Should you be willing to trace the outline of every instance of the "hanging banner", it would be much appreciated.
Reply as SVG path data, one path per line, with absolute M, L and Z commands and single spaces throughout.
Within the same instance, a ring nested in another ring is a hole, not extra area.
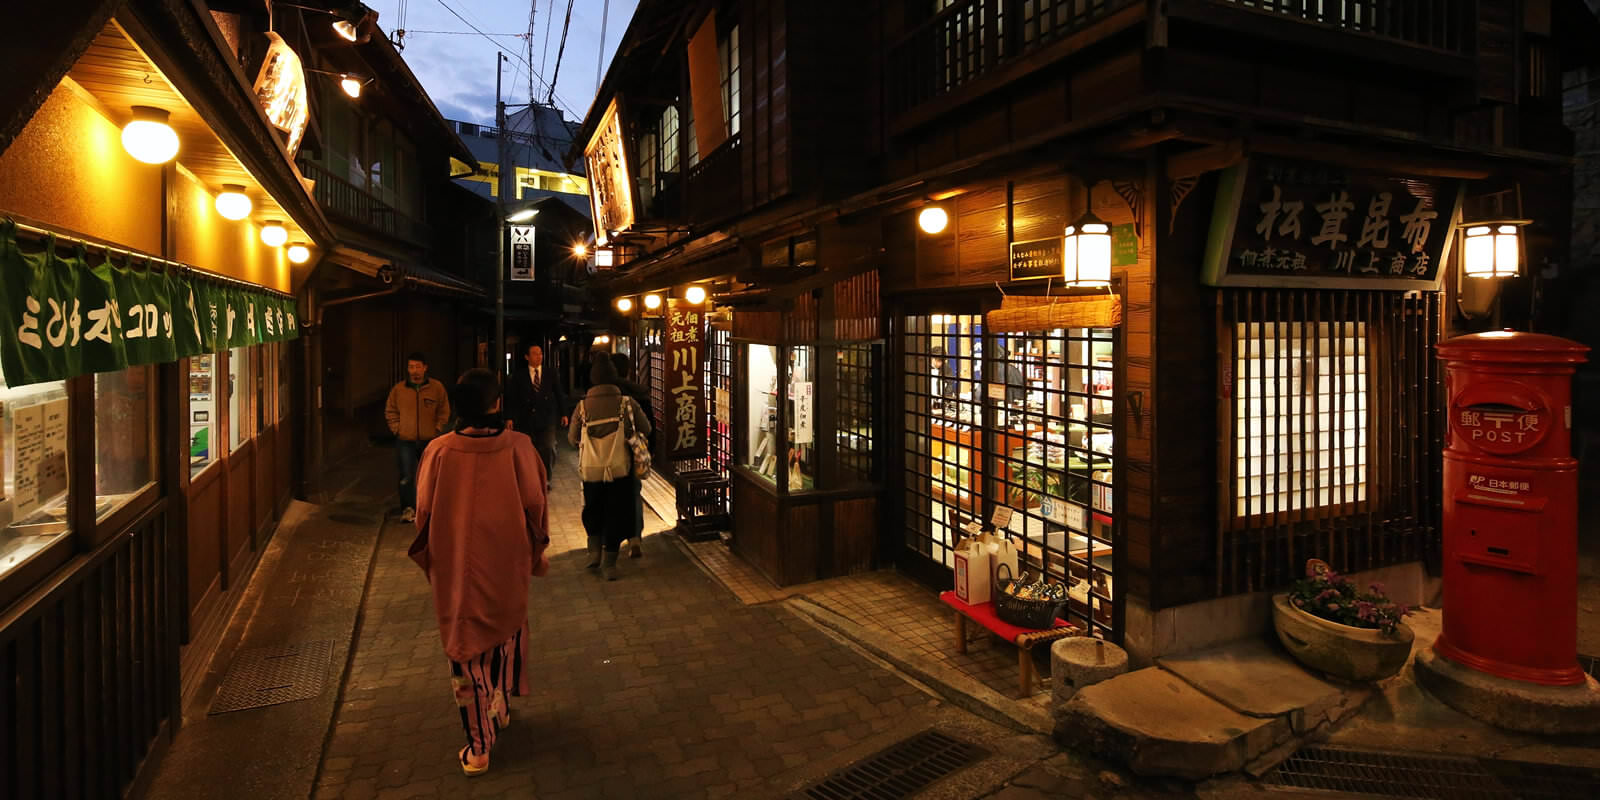
M 703 381 L 704 341 L 704 313 L 702 307 L 669 298 L 664 358 L 666 369 L 665 377 L 669 396 L 666 438 L 669 444 L 668 455 L 669 459 L 695 459 L 704 457 L 706 450 L 705 432 L 706 400 Z
M 49 238 L 37 252 L 20 247 L 14 222 L 0 219 L 0 363 L 7 385 L 15 387 L 150 364 L 297 337 L 294 300 L 241 286 L 224 286 L 172 267 L 156 272 L 136 257 L 87 257 L 82 247 Z
M 1460 180 L 1396 175 L 1315 163 L 1255 156 L 1222 171 L 1203 270 L 1204 283 L 1215 286 L 1300 287 L 1438 290 L 1457 217 L 1461 184 Z

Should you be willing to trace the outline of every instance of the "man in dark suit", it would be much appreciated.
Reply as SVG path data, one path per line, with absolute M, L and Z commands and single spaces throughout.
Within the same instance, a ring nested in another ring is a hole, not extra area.
M 539 344 L 529 345 L 526 353 L 527 369 L 515 372 L 511 377 L 506 412 L 515 430 L 525 433 L 530 437 L 546 468 L 547 475 L 553 475 L 557 428 L 564 431 L 568 425 L 571 408 L 557 371 L 545 369 L 543 349 Z

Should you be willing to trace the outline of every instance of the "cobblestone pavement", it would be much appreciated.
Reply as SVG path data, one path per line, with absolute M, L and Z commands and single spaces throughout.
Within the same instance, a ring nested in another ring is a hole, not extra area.
M 317 798 L 494 797 L 583 798 L 763 797 L 781 795 L 841 756 L 878 750 L 928 711 L 931 701 L 920 690 L 813 628 L 781 607 L 746 607 L 708 579 L 665 537 L 647 536 L 643 560 L 623 560 L 621 580 L 607 584 L 583 569 L 579 486 L 569 464 L 558 466 L 551 518 L 554 542 L 551 573 L 532 587 L 530 660 L 534 693 L 513 704 L 513 722 L 496 746 L 488 775 L 467 780 L 454 760 L 462 739 L 426 584 L 404 553 L 413 535 L 409 526 L 390 523 L 382 538 L 346 683 L 319 773 Z

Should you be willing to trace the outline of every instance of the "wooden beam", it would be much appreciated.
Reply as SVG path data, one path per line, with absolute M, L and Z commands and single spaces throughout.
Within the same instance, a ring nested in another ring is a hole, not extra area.
M 1245 152 L 1320 161 L 1324 163 L 1355 168 L 1383 169 L 1406 175 L 1481 180 L 1493 174 L 1493 170 L 1480 166 L 1467 166 L 1462 163 L 1440 158 L 1400 153 L 1370 148 L 1365 149 L 1319 141 L 1303 140 L 1264 134 L 1251 134 Z M 1476 159 L 1481 164 L 1481 156 Z
M 1170 156 L 1166 162 L 1166 174 L 1169 179 L 1178 179 L 1196 176 L 1230 166 L 1245 158 L 1245 142 L 1241 138 L 1227 143 L 1208 146 Z

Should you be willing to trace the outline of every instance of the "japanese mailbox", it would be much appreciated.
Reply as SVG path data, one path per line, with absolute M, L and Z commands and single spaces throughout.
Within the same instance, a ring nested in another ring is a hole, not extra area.
M 1438 353 L 1446 368 L 1449 422 L 1443 469 L 1443 631 L 1434 644 L 1435 653 L 1457 663 L 1495 676 L 1547 685 L 1577 685 L 1586 679 L 1576 660 L 1577 566 L 1577 463 L 1570 455 L 1571 425 L 1570 382 L 1588 347 L 1558 337 L 1506 331 L 1461 336 L 1438 344 Z

